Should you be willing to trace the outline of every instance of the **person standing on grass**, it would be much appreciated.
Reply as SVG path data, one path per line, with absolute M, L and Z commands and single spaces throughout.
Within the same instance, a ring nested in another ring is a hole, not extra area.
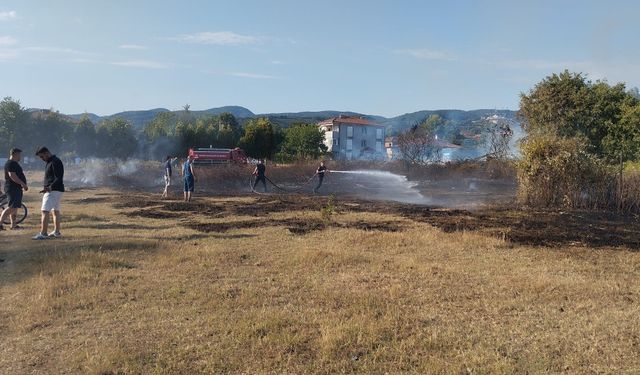
M 316 175 L 318 176 L 318 183 L 316 187 L 314 188 L 313 193 L 317 193 L 318 190 L 322 185 L 325 174 L 325 172 L 329 172 L 329 170 L 325 167 L 324 162 L 325 161 L 321 161 L 319 166 L 316 171 Z
M 260 159 L 254 170 L 252 174 L 256 177 L 253 185 L 253 189 L 255 192 L 255 187 L 256 187 L 259 181 L 261 181 L 263 185 L 264 191 L 265 192 L 267 191 L 266 178 L 265 174 L 266 170 L 266 168 L 264 164 L 262 159 Z
M 194 192 L 195 184 L 195 179 L 196 179 L 193 166 L 193 160 L 194 160 L 193 156 L 189 155 L 182 168 L 182 173 L 184 184 L 184 202 L 191 202 L 192 193 Z
M 41 193 L 44 193 L 42 204 L 41 231 L 32 239 L 41 240 L 51 238 L 57 238 L 61 236 L 60 227 L 61 221 L 60 204 L 63 193 L 65 190 L 63 181 L 64 173 L 64 167 L 62 162 L 58 157 L 54 155 L 45 147 L 40 147 L 35 154 L 46 163 L 44 181 L 44 187 Z M 53 215 L 54 230 L 47 234 L 50 217 L 50 211 Z
M 171 164 L 172 158 L 171 156 L 167 156 L 165 161 L 164 168 L 164 179 L 165 185 L 164 190 L 162 196 L 162 198 L 168 198 L 169 194 L 169 188 L 171 184 L 172 170 L 172 166 Z
M 0 215 L 0 230 L 4 230 L 3 223 L 8 215 L 10 219 L 10 229 L 21 229 L 18 225 L 15 224 L 17 209 L 21 207 L 22 204 L 23 192 L 28 190 L 27 181 L 22 168 L 19 163 L 21 156 L 22 150 L 15 148 L 11 148 L 9 158 L 4 167 L 5 190 L 8 200 L 8 206 Z

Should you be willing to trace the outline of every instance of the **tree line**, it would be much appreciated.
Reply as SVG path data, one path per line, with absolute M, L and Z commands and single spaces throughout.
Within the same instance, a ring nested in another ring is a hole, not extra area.
M 323 133 L 314 124 L 298 123 L 283 129 L 266 118 L 253 118 L 242 124 L 230 113 L 200 117 L 193 116 L 186 104 L 179 113 L 167 112 L 160 113 L 140 130 L 135 130 L 131 123 L 121 118 L 105 119 L 94 125 L 87 115 L 76 121 L 53 110 L 29 111 L 13 98 L 7 97 L 0 102 L 0 151 L 6 154 L 12 146 L 28 150 L 45 144 L 61 156 L 87 158 L 91 157 L 127 159 L 131 158 L 160 159 L 167 155 L 186 155 L 188 148 L 209 147 L 230 148 L 241 147 L 250 157 L 259 158 L 278 159 L 283 161 L 318 158 L 326 152 Z

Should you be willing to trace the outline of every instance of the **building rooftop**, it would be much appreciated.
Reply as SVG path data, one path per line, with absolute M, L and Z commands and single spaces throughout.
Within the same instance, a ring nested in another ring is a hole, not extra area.
M 362 117 L 340 115 L 340 116 L 327 119 L 320 122 L 316 125 L 322 126 L 320 125 L 332 125 L 341 123 L 357 125 L 365 125 L 378 126 L 382 126 Z

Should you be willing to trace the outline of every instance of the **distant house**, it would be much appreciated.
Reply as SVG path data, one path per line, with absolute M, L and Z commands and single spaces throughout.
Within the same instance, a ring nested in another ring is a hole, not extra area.
M 399 158 L 400 152 L 397 143 L 398 138 L 397 136 L 394 136 L 390 137 L 386 137 L 385 140 L 385 145 L 386 155 L 389 160 L 391 160 Z
M 456 149 L 460 149 L 461 146 L 444 141 L 440 140 L 436 136 L 435 140 L 428 145 L 434 146 L 441 150 L 444 161 L 451 161 L 450 156 Z M 400 159 L 401 155 L 400 150 L 398 146 L 398 137 L 396 136 L 385 137 L 385 143 L 386 155 L 389 160 Z
M 316 125 L 325 133 L 325 144 L 335 159 L 345 160 L 384 159 L 386 156 L 383 142 L 385 138 L 385 127 L 361 117 L 357 117 L 340 115 L 340 116 L 321 121 Z

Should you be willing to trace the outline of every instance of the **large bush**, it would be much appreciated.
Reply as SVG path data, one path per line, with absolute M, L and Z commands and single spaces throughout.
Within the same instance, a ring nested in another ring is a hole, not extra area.
M 550 134 L 538 134 L 528 138 L 521 146 L 521 159 L 517 162 L 519 186 L 518 195 L 522 203 L 533 206 L 556 206 L 591 208 L 601 208 L 610 207 L 614 202 L 615 180 L 613 171 L 600 159 L 588 151 L 588 141 L 579 137 L 566 138 Z

